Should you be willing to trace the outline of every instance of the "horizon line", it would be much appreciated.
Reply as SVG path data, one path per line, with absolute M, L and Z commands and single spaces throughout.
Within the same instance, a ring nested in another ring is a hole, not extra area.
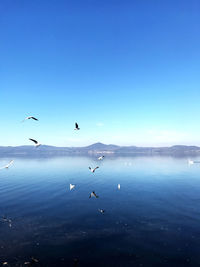
M 168 146 L 145 146 L 129 145 L 124 145 L 110 144 L 106 144 L 99 142 L 95 143 L 93 143 L 89 145 L 79 146 L 59 146 L 53 145 L 41 144 L 41 147 L 47 146 L 49 147 L 66 148 L 81 148 L 88 147 L 99 144 L 101 145 L 108 146 L 126 147 L 131 147 L 148 148 L 168 148 L 176 146 L 194 147 L 199 147 L 200 149 L 200 146 L 196 145 L 190 145 L 180 144 L 176 144 Z M 0 145 L 0 147 L 14 147 L 31 147 L 34 145 L 15 145 L 17 146 L 5 145 L 7 146 Z

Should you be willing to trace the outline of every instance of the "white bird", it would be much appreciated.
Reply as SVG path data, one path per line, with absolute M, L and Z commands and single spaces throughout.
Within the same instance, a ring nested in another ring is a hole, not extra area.
M 99 157 L 98 160 L 104 160 L 102 159 L 106 156 L 103 155 Z
M 35 143 L 35 147 L 38 147 L 42 144 L 39 143 L 37 143 L 39 142 L 34 139 L 30 138 L 29 139 L 29 140 Z
M 8 164 L 3 167 L 0 168 L 1 169 L 7 169 L 13 164 L 14 160 L 11 160 Z
M 75 188 L 75 185 L 71 184 L 70 185 L 70 191 Z
M 99 168 L 98 166 L 93 169 L 90 167 L 89 166 L 89 170 L 93 173 L 95 172 L 95 170 Z
M 118 185 L 118 190 L 120 190 L 120 186 L 121 187 L 119 183 Z
M 194 164 L 194 161 L 189 159 L 188 158 L 188 163 L 189 165 Z
M 80 130 L 80 129 L 77 122 L 75 124 L 75 129 L 73 130 Z
M 89 198 L 93 197 L 98 198 L 100 197 L 96 195 L 95 191 L 94 191 L 90 194 Z
M 100 213 L 104 214 L 105 212 L 106 211 L 102 209 L 98 209 Z
M 36 121 L 38 121 L 38 119 L 32 116 L 29 116 L 25 118 L 22 122 L 26 121 L 27 120 L 32 119 Z

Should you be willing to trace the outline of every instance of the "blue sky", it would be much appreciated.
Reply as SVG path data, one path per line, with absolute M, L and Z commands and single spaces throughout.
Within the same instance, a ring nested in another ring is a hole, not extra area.
M 3 0 L 0 4 L 0 23 L 1 27 L 0 44 L 0 112 L 1 121 L 0 145 L 29 145 L 28 137 L 37 139 L 43 144 L 63 146 L 81 146 L 90 144 L 95 142 L 112 143 L 123 145 L 157 146 L 179 144 L 191 144 L 200 145 L 200 15 L 200 1 L 171 1 L 129 1 L 107 0 L 97 1 L 93 0 L 54 1 L 50 0 L 18 1 Z M 29 115 L 39 117 L 39 122 L 27 121 L 22 124 L 20 120 Z M 73 130 L 75 121 L 79 122 L 81 130 L 77 132 Z

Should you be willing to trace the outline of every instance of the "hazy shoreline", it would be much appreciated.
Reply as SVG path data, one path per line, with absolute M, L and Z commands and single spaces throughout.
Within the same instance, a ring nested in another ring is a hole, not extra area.
M 97 143 L 89 146 L 83 147 L 60 147 L 43 145 L 38 148 L 31 146 L 18 146 L 14 147 L 10 146 L 0 146 L 0 157 L 14 156 L 15 157 L 50 157 L 73 156 L 83 156 L 94 157 L 100 155 L 98 154 L 103 154 L 107 157 L 135 156 L 168 156 L 179 157 L 200 156 L 200 147 L 194 146 L 177 145 L 169 147 L 144 147 L 128 146 L 106 145 L 101 143 Z

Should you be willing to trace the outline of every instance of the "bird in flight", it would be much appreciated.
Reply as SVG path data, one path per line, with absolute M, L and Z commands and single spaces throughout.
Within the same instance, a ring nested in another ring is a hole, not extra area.
M 99 157 L 98 160 L 104 160 L 102 159 L 106 156 L 103 155 Z
M 100 213 L 104 214 L 105 212 L 106 211 L 102 209 L 98 209 Z
M 77 122 L 75 124 L 75 129 L 73 130 L 80 130 L 80 129 Z
M 25 118 L 22 122 L 26 121 L 27 120 L 32 119 L 36 121 L 38 121 L 38 119 L 32 116 L 29 116 Z
M 121 187 L 119 183 L 118 185 L 118 189 L 119 191 Z
M 94 169 L 90 167 L 89 168 L 89 169 L 92 173 L 96 172 L 94 171 L 99 168 L 98 166 L 94 168 Z
M 7 169 L 13 164 L 14 160 L 11 160 L 8 164 L 3 167 L 0 168 L 1 169 Z
M 38 147 L 42 144 L 39 143 L 37 143 L 39 142 L 34 139 L 30 138 L 29 139 L 29 140 L 35 143 L 35 147 Z
M 98 198 L 100 197 L 96 195 L 95 191 L 94 191 L 90 194 L 89 198 L 93 197 Z
M 70 185 L 70 191 L 75 188 L 75 185 L 71 184 Z

